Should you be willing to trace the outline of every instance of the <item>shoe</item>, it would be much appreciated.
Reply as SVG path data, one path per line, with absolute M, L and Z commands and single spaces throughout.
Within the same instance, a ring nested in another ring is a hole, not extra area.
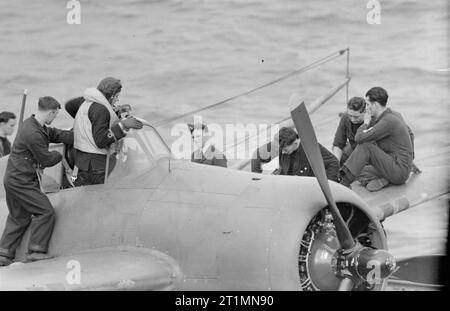
M 347 178 L 344 177 L 346 176 L 342 177 L 340 181 L 338 182 L 342 185 L 350 189 L 352 189 L 352 188 L 351 184 Z
M 384 178 L 380 178 L 371 181 L 367 184 L 366 188 L 368 191 L 375 192 L 380 190 L 389 185 L 389 182 Z
M 27 253 L 26 257 L 26 261 L 28 262 L 32 262 L 36 261 L 50 259 L 55 257 L 46 253 L 34 252 L 30 252 L 32 253 Z
M 6 257 L 0 255 L 0 267 L 3 266 L 7 266 L 11 264 L 12 262 L 12 260 L 10 258 Z

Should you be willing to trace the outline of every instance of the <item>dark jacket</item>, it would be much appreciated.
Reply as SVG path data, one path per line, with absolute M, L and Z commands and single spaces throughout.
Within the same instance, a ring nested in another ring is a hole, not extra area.
M 58 151 L 48 151 L 49 143 L 64 143 L 69 145 L 73 145 L 73 131 L 67 131 L 49 127 L 43 126 L 37 121 L 34 115 L 23 121 L 18 132 L 13 144 L 5 173 L 4 182 L 15 181 L 21 183 L 34 183 L 37 179 L 36 168 L 43 168 L 53 166 L 62 160 L 62 156 Z
M 298 149 L 290 154 L 284 154 L 278 151 L 279 163 L 279 175 L 285 175 L 310 176 L 315 176 L 312 170 L 308 160 L 301 144 L 300 144 Z M 339 163 L 336 157 L 328 150 L 320 144 L 319 145 L 324 163 L 328 180 L 339 181 Z M 256 158 L 251 161 L 252 172 L 262 172 L 261 163 L 267 163 L 271 161 L 273 157 L 272 147 L 271 142 L 257 149 Z M 266 156 L 261 157 L 262 153 Z
M 0 158 L 9 154 L 10 154 L 11 150 L 11 144 L 7 137 L 0 137 Z
M 357 130 L 362 123 L 358 124 L 352 123 L 348 115 L 344 114 L 341 118 L 337 129 L 334 138 L 333 145 L 343 150 L 348 142 L 349 142 L 353 150 L 354 150 L 356 146 L 355 137 Z
M 400 163 L 411 168 L 412 163 L 414 156 L 413 144 L 411 140 L 409 129 L 400 114 L 392 111 L 388 107 L 370 127 L 364 124 L 360 126 L 355 136 L 355 140 L 359 144 L 367 142 L 376 142 L 379 148 L 396 159 Z
M 197 163 L 225 167 L 227 167 L 227 160 L 224 154 L 220 152 L 216 149 L 214 145 L 210 145 L 206 152 L 201 154 L 201 160 L 200 158 L 196 159 L 195 156 L 195 152 L 192 153 L 191 157 L 191 161 Z
M 347 114 L 344 114 L 341 118 L 340 122 L 336 131 L 333 143 L 332 145 L 344 150 L 348 140 L 350 144 L 353 151 L 356 146 L 355 136 L 358 129 L 363 123 L 359 124 L 353 124 Z M 414 156 L 414 135 L 410 127 L 406 125 L 413 149 L 413 158 Z M 404 120 L 400 113 L 397 112 L 390 109 L 390 111 L 404 122 Z M 371 127 L 372 125 L 377 121 L 372 121 Z

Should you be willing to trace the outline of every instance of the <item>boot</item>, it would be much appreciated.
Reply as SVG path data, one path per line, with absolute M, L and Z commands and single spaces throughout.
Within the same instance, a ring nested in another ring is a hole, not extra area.
M 0 255 L 0 267 L 5 266 L 7 266 L 11 264 L 12 262 L 12 260 L 10 258 L 6 257 Z
M 368 191 L 375 192 L 380 190 L 389 185 L 389 181 L 384 178 L 380 178 L 371 181 L 367 184 L 366 188 Z
M 29 252 L 31 253 L 27 253 L 26 257 L 26 261 L 28 262 L 32 262 L 36 261 L 50 259 L 55 257 L 46 253 L 36 252 Z

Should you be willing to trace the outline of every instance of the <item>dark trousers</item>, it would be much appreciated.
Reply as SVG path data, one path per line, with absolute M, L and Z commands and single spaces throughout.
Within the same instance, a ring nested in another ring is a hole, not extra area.
M 104 182 L 105 175 L 105 171 L 92 171 L 88 172 L 84 171 L 79 171 L 77 178 L 74 183 L 74 187 L 99 184 L 103 184 Z
M 342 154 L 340 162 L 340 167 L 342 167 L 353 151 L 353 149 L 350 143 L 348 141 L 347 143 L 343 150 L 342 149 Z
M 6 201 L 9 212 L 3 234 L 0 243 L 0 255 L 11 258 L 15 258 L 15 252 L 21 241 L 23 236 L 29 225 L 31 225 L 31 234 L 28 246 L 29 251 L 40 252 L 47 252 L 48 248 L 48 244 L 53 231 L 55 220 L 55 212 L 48 198 L 40 189 L 38 181 L 31 183 L 26 183 L 20 184 L 16 181 L 8 181 L 6 177 L 5 182 Z
M 401 184 L 405 183 L 409 176 L 410 171 L 410 167 L 397 161 L 394 155 L 388 154 L 378 147 L 376 143 L 371 142 L 369 143 L 358 144 L 344 165 L 354 176 L 358 176 L 366 165 L 372 165 L 378 173 L 380 177 L 383 177 L 393 184 Z

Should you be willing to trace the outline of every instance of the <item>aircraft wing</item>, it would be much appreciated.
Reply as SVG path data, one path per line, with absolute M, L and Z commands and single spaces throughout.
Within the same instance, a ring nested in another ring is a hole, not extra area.
M 15 263 L 9 266 L 0 268 L 0 291 L 7 290 L 28 290 L 32 291 L 57 290 L 175 290 L 181 278 L 181 272 L 175 260 L 160 252 L 143 248 L 109 248 L 97 249 L 71 255 L 67 255 L 47 260 L 27 263 Z
M 369 206 L 375 210 L 380 220 L 382 220 L 406 209 L 417 206 L 421 204 L 440 197 L 448 193 L 449 189 L 448 187 L 450 179 L 448 172 L 448 165 L 434 166 L 423 166 L 419 165 L 419 168 L 423 171 L 419 174 L 412 174 L 406 183 L 402 185 L 392 185 L 378 192 L 370 192 L 356 182 L 352 184 L 352 189 L 362 197 L 367 202 Z

